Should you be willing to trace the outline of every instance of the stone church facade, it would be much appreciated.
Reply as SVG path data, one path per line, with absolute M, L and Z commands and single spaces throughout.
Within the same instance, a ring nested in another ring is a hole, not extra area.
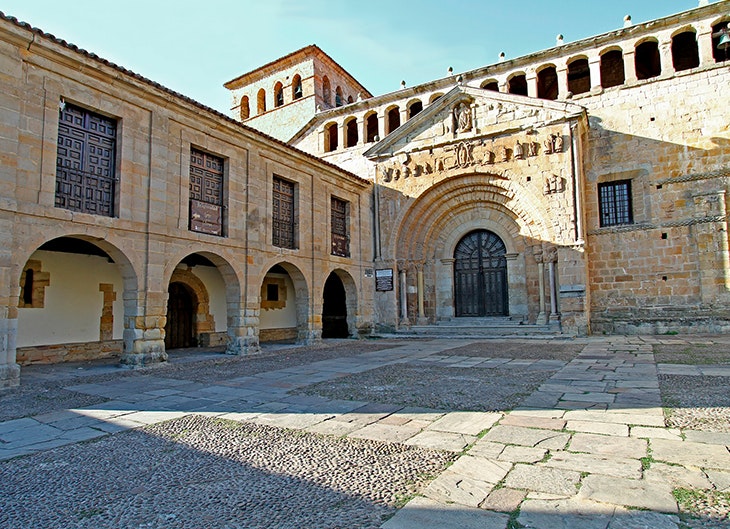
M 1 148 L 0 181 L 0 386 L 17 385 L 20 365 L 116 356 L 131 366 L 166 360 L 167 350 L 198 345 L 221 345 L 231 354 L 255 353 L 262 341 L 286 339 L 308 344 L 326 338 L 438 326 L 461 319 L 485 325 L 505 320 L 570 334 L 727 331 L 729 324 L 730 264 L 726 199 L 730 161 L 730 109 L 722 92 L 730 83 L 730 50 L 720 43 L 730 18 L 730 2 L 724 1 L 572 43 L 375 97 L 321 49 L 312 45 L 229 81 L 233 117 L 227 117 L 99 57 L 9 17 L 0 17 Z

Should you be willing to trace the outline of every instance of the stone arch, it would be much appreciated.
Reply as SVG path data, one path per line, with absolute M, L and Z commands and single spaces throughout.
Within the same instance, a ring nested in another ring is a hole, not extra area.
M 353 116 L 347 118 L 344 122 L 345 142 L 345 146 L 347 148 L 356 146 L 359 140 L 359 137 L 357 123 L 357 118 Z
M 363 122 L 364 128 L 364 136 L 366 143 L 371 143 L 376 141 L 376 138 L 379 138 L 379 122 L 378 117 L 376 111 L 371 111 L 365 114 Z
M 262 87 L 257 94 L 257 114 L 262 114 L 266 112 L 266 92 Z
M 434 103 L 435 102 L 444 95 L 443 93 L 439 92 L 432 94 L 429 98 L 429 105 Z
M 346 325 L 347 336 L 352 336 L 357 333 L 358 313 L 358 308 L 357 287 L 353 278 L 348 272 L 342 269 L 336 268 L 331 271 L 325 282 L 329 281 L 332 276 L 335 276 L 341 283 L 344 290 L 345 300 L 344 304 L 346 319 L 345 321 Z M 327 303 L 326 297 L 327 293 L 323 284 L 323 337 L 327 337 L 324 335 L 325 327 L 325 311 Z
M 600 65 L 601 85 L 604 89 L 625 84 L 625 68 L 623 54 L 623 50 L 618 46 L 613 46 L 600 51 Z
M 658 40 L 654 37 L 647 37 L 636 42 L 635 47 L 635 69 L 637 80 L 643 80 L 659 76 L 661 73 L 661 61 Z
M 408 119 L 412 119 L 414 117 L 423 110 L 423 102 L 419 99 L 413 99 L 407 103 L 407 113 Z
M 520 71 L 519 72 L 515 72 L 508 78 L 507 83 L 508 93 L 513 94 L 527 96 L 528 94 L 526 75 L 524 72 Z
M 339 135 L 338 130 L 338 126 L 336 122 L 329 122 L 324 127 L 323 142 L 324 140 L 324 152 L 332 152 L 337 150 L 339 145 L 338 138 Z
M 295 299 L 296 338 L 297 343 L 309 343 L 319 340 L 321 333 L 321 329 L 315 329 L 312 322 L 313 318 L 312 315 L 310 289 L 307 279 L 298 266 L 288 261 L 278 261 L 271 264 L 265 271 L 259 282 L 262 286 L 260 291 L 264 292 L 266 283 L 266 276 L 279 270 L 284 270 L 293 283 Z M 259 312 L 261 312 L 266 300 L 261 297 L 259 303 Z
M 585 93 L 590 91 L 591 85 L 591 81 L 589 64 L 587 56 L 583 55 L 579 55 L 569 59 L 567 63 L 568 89 L 574 95 Z
M 672 35 L 672 42 L 671 47 L 673 67 L 676 72 L 682 71 L 698 67 L 700 63 L 699 48 L 696 31 L 692 26 L 688 26 L 676 31 Z
M 25 363 L 45 362 L 49 363 L 100 358 L 125 354 L 136 349 L 137 329 L 144 328 L 144 322 L 138 317 L 141 298 L 138 275 L 134 264 L 122 248 L 130 241 L 118 240 L 112 235 L 93 229 L 87 234 L 58 232 L 48 236 L 53 228 L 48 227 L 27 233 L 25 250 L 17 252 L 12 283 L 15 294 L 10 299 L 9 307 L 42 309 L 45 313 L 34 313 L 27 325 L 33 325 L 33 318 L 49 318 L 49 321 L 60 322 L 67 334 L 59 339 L 54 331 L 55 340 L 39 340 L 36 334 L 31 342 L 24 339 L 23 322 L 18 320 L 8 351 L 9 355 Z M 57 303 L 46 303 L 48 286 L 61 290 L 55 300 L 75 299 L 79 291 L 62 292 L 65 288 L 75 289 L 74 284 L 67 282 L 74 277 L 90 289 L 84 288 L 85 295 L 94 304 L 101 301 L 100 312 L 81 315 L 75 311 L 68 311 L 68 324 L 64 323 L 67 309 Z M 33 258 L 40 250 L 65 257 L 51 267 L 45 258 Z M 95 258 L 96 262 L 82 257 L 80 262 L 63 264 L 61 262 L 75 259 L 74 255 Z M 121 292 L 113 287 L 117 280 L 121 282 Z M 122 303 L 121 309 L 114 309 L 114 301 Z M 38 352 L 36 346 L 45 346 L 46 352 Z M 34 277 L 31 285 L 28 276 L 29 272 Z M 24 290 L 33 289 L 30 297 Z M 98 276 L 99 283 L 90 284 Z M 121 317 L 115 320 L 115 311 Z M 16 345 L 22 349 L 22 353 L 16 349 Z M 54 310 L 62 311 L 55 315 Z
M 250 116 L 250 107 L 249 100 L 248 96 L 242 96 L 239 109 L 240 115 L 240 120 L 247 120 Z
M 495 91 L 499 92 L 499 82 L 495 79 L 492 78 L 484 80 L 480 85 L 480 88 L 487 90 Z
M 530 312 L 531 286 L 526 276 L 536 273 L 533 262 L 526 260 L 527 248 L 540 241 L 556 240 L 551 225 L 539 205 L 539 200 L 513 180 L 494 174 L 473 173 L 453 177 L 440 182 L 420 196 L 404 210 L 396 221 L 395 235 L 383 245 L 396 261 L 408 263 L 422 263 L 426 282 L 430 286 L 426 293 L 432 309 L 427 311 L 426 318 L 439 320 L 454 317 L 453 251 L 458 241 L 471 231 L 489 230 L 501 238 L 507 249 L 507 274 L 509 297 L 509 313 L 518 317 L 527 317 Z M 409 313 L 413 313 L 411 306 L 415 301 L 409 298 Z
M 556 66 L 551 63 L 540 66 L 537 70 L 537 97 L 542 99 L 555 100 L 558 98 L 558 86 L 559 86 Z
M 385 134 L 387 135 L 391 133 L 400 126 L 400 109 L 397 105 L 393 105 L 385 109 Z
M 301 76 L 297 73 L 293 78 L 291 86 L 292 88 L 291 100 L 295 100 L 299 99 L 303 97 L 303 89 Z
M 279 107 L 284 105 L 284 97 L 283 84 L 279 81 L 277 81 L 274 86 L 273 92 L 274 96 L 274 106 Z
M 328 107 L 332 107 L 331 96 L 331 84 L 329 78 L 325 75 L 322 80 L 322 97 L 324 102 Z
M 192 294 L 195 301 L 194 305 L 193 324 L 193 335 L 196 341 L 195 345 L 206 345 L 203 335 L 215 332 L 215 322 L 213 317 L 210 312 L 210 300 L 208 292 L 203 282 L 189 269 L 184 269 L 176 268 L 173 273 L 170 279 L 170 286 L 174 283 L 179 283 L 185 286 Z M 166 333 L 170 323 L 168 314 L 166 317 Z M 166 347 L 169 342 L 166 340 Z
M 191 253 L 189 248 L 174 255 L 167 263 L 161 280 L 166 292 L 170 284 L 177 281 L 182 283 L 194 293 L 198 301 L 198 308 L 196 314 L 196 335 L 199 340 L 199 344 L 205 346 L 225 344 L 227 354 L 240 354 L 244 349 L 258 344 L 246 342 L 246 333 L 241 325 L 243 308 L 242 303 L 242 282 L 239 274 L 232 264 L 233 260 L 203 249 Z M 226 326 L 225 336 L 218 336 L 211 308 L 212 301 L 203 281 L 192 272 L 197 263 L 215 267 L 223 283 L 224 289 L 225 316 Z
M 717 47 L 722 37 L 722 30 L 726 29 L 730 32 L 730 16 L 724 16 L 712 22 L 712 45 L 711 43 L 712 48 L 713 58 L 716 63 L 727 61 L 730 57 L 730 48 L 720 49 Z
M 344 103 L 343 94 L 342 90 L 340 86 L 337 86 L 335 92 L 335 106 L 338 107 L 343 106 Z

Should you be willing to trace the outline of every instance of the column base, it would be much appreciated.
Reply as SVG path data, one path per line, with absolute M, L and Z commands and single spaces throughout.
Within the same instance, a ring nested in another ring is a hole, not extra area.
M 20 366 L 14 363 L 12 364 L 8 364 L 0 365 L 0 389 L 3 389 L 20 386 Z
M 245 337 L 229 338 L 225 353 L 225 354 L 237 356 L 253 355 L 261 352 L 258 337 L 251 336 L 249 337 Z
M 139 368 L 168 361 L 168 354 L 164 351 L 149 351 L 151 352 L 139 353 L 124 353 L 120 359 L 120 363 L 124 366 L 132 368 Z
M 536 324 L 539 325 L 546 325 L 548 320 L 547 316 L 544 312 L 540 312 L 542 313 L 539 313 L 536 320 Z

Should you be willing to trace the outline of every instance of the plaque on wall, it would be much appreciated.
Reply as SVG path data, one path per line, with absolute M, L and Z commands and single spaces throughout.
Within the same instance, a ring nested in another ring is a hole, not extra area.
M 376 291 L 392 291 L 394 287 L 393 278 L 393 271 L 392 267 L 387 269 L 375 269 L 376 287 Z

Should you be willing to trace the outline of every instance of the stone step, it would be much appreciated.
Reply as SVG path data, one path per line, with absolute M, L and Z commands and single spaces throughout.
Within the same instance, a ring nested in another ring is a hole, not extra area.
M 401 336 L 409 336 L 478 337 L 510 336 L 529 337 L 567 337 L 561 331 L 558 324 L 546 325 L 527 324 L 520 319 L 515 319 L 508 317 L 496 317 L 492 318 L 457 318 L 431 325 L 413 325 L 408 328 L 399 329 L 395 334 Z

